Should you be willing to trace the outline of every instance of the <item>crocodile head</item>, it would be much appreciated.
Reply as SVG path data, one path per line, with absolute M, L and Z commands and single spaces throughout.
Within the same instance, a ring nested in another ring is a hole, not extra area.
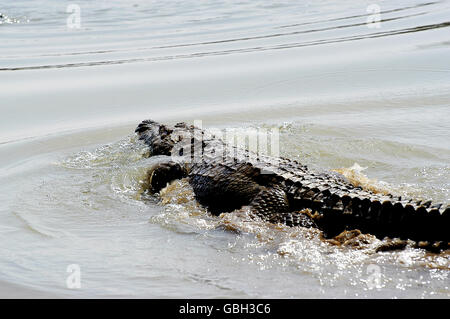
M 173 147 L 174 146 L 174 142 L 170 135 L 173 133 L 174 128 L 161 124 L 151 120 L 145 120 L 139 124 L 135 131 L 139 135 L 139 139 L 144 141 L 149 147 L 151 156 L 158 155 L 170 155 Z
M 160 155 L 177 156 L 175 157 L 186 155 L 191 151 L 191 146 L 201 144 L 203 137 L 202 131 L 195 127 L 182 122 L 176 124 L 172 126 L 161 124 L 152 120 L 145 120 L 139 124 L 135 131 L 138 135 L 140 140 L 142 140 L 148 145 L 150 152 L 150 156 Z

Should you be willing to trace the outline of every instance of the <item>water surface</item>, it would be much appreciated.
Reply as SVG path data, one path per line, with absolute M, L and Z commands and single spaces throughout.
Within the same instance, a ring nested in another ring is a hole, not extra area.
M 137 123 L 146 118 L 167 122 L 202 120 L 204 127 L 280 129 L 280 153 L 315 168 L 332 169 L 364 167 L 363 175 L 378 186 L 400 194 L 450 203 L 450 58 L 450 1 L 229 1 L 31 1 L 18 0 L 1 4 L 0 31 L 0 296 L 45 297 L 164 297 L 387 298 L 450 298 L 449 255 L 434 255 L 415 249 L 395 252 L 375 253 L 370 245 L 361 249 L 332 246 L 320 240 L 318 232 L 301 228 L 291 229 L 250 221 L 241 216 L 212 217 L 194 202 L 190 189 L 183 180 L 170 186 L 160 200 L 142 193 L 142 182 L 151 160 L 142 156 L 146 151 L 132 133 Z M 81 289 L 67 289 L 68 265 L 77 264 L 81 270 Z M 68 28 L 69 4 L 80 7 L 80 28 Z M 379 20 L 366 10 L 372 4 L 381 10 Z

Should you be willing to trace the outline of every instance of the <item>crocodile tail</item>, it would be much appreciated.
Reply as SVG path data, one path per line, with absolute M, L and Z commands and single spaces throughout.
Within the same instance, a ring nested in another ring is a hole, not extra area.
M 326 237 L 332 237 L 347 229 L 359 229 L 363 232 L 371 233 L 380 238 L 388 237 L 393 238 L 410 239 L 416 241 L 443 242 L 445 247 L 450 240 L 450 206 L 445 207 L 441 204 L 433 205 L 430 200 L 426 202 L 407 200 L 403 200 L 399 197 L 377 194 L 365 191 L 358 187 L 352 189 L 326 186 L 301 186 L 297 184 L 289 193 L 296 209 L 309 208 L 318 213 L 315 221 Z

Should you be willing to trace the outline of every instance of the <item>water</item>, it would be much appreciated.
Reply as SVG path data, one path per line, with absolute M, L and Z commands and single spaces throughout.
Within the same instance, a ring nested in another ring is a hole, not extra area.
M 449 298 L 449 254 L 435 255 L 413 249 L 397 252 L 373 253 L 376 240 L 358 249 L 332 246 L 322 241 L 315 230 L 281 228 L 235 216 L 213 217 L 196 204 L 185 180 L 170 186 L 158 200 L 142 192 L 142 182 L 151 160 L 142 157 L 146 150 L 131 134 L 140 120 L 147 118 L 169 123 L 202 119 L 205 127 L 280 128 L 280 153 L 316 168 L 334 169 L 366 167 L 362 175 L 375 185 L 400 194 L 450 203 L 450 64 L 449 31 L 450 1 L 272 1 L 49 1 L 16 1 L 2 2 L 0 21 L 0 280 L 0 296 L 39 297 L 164 297 L 395 298 Z M 80 266 L 81 289 L 67 288 L 68 265 Z M 68 29 L 69 3 L 80 7 L 80 28 Z M 381 9 L 379 27 L 366 24 L 375 7 Z

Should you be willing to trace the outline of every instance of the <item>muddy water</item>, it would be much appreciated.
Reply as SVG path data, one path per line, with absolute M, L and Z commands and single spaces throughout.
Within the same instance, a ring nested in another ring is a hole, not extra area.
M 450 298 L 449 255 L 432 255 L 411 247 L 403 251 L 374 253 L 375 239 L 359 248 L 333 246 L 320 240 L 320 234 L 313 230 L 275 226 L 248 219 L 245 214 L 212 217 L 194 201 L 192 191 L 184 180 L 168 186 L 159 199 L 141 191 L 146 169 L 155 160 L 145 158 L 146 148 L 136 141 L 132 131 L 144 117 L 166 122 L 202 120 L 204 127 L 280 129 L 280 154 L 300 161 L 314 168 L 339 169 L 355 174 L 361 180 L 396 193 L 448 203 L 450 199 L 450 122 L 449 1 L 341 2 L 323 1 L 132 1 L 77 1 L 80 12 L 80 28 L 68 28 L 67 2 L 41 1 L 14 1 L 1 7 L 0 31 L 0 295 L 31 297 L 213 297 L 348 298 L 369 297 L 408 298 Z M 79 266 L 81 288 L 68 289 L 69 265 Z M 369 15 L 367 7 L 374 4 L 381 10 L 378 25 L 367 25 Z

